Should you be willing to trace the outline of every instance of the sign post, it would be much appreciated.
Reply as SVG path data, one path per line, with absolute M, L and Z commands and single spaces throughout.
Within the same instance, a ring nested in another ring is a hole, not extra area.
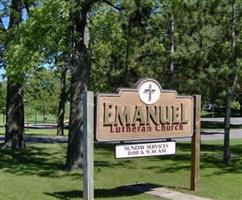
M 84 174 L 83 183 L 83 199 L 86 200 L 93 200 L 94 198 L 94 170 L 93 172 L 94 166 L 94 162 L 93 158 L 94 154 L 94 133 L 93 135 L 94 129 L 94 96 L 93 92 L 87 90 L 84 94 L 83 113 L 83 176 Z
M 201 139 L 200 136 L 200 128 L 201 122 L 200 124 L 201 105 L 201 96 L 199 95 L 194 95 L 194 133 L 192 137 L 192 153 L 191 172 L 191 184 L 190 189 L 193 191 L 197 191 L 199 186 L 200 172 L 200 143 Z

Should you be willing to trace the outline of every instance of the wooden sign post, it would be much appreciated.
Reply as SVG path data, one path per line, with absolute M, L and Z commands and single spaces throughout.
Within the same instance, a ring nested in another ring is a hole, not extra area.
M 83 199 L 86 200 L 93 200 L 94 198 L 94 162 L 93 158 L 94 154 L 94 96 L 93 92 L 87 90 L 84 94 L 83 111 L 83 177 Z
M 192 137 L 192 154 L 191 173 L 191 184 L 190 189 L 193 191 L 197 191 L 199 186 L 200 172 L 200 144 L 201 140 L 200 131 L 201 122 L 200 124 L 201 105 L 201 96 L 199 95 L 194 95 L 194 133 Z

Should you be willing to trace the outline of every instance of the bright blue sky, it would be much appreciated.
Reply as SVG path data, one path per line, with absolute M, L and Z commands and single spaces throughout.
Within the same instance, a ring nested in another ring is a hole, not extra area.
M 2 20 L 4 24 L 5 28 L 7 28 L 9 23 L 9 18 L 7 15 L 6 17 L 2 17 Z M 4 6 L 0 1 L 0 11 L 4 11 Z
M 4 16 L 3 18 L 2 16 L 2 21 L 5 28 L 6 29 L 8 28 L 9 24 L 9 18 L 10 20 L 9 16 Z M 23 9 L 22 12 L 23 21 L 26 21 L 28 17 L 27 12 L 27 10 L 25 9 Z M 5 70 L 2 68 L 0 68 L 0 80 L 2 80 L 2 75 L 5 74 Z M 0 1 L 0 10 L 1 12 L 4 8 L 3 7 L 3 3 L 2 5 Z
M 2 17 L 2 19 L 5 29 L 7 29 L 9 22 L 9 17 Z
M 6 29 L 9 23 L 9 17 L 3 17 L 2 20 L 5 27 Z M 2 68 L 0 68 L 0 80 L 2 80 L 2 75 L 5 74 L 5 70 Z
M 9 17 L 2 17 L 2 21 L 3 23 L 5 28 L 7 28 L 9 23 Z M 5 74 L 5 70 L 2 68 L 0 68 L 0 80 L 2 80 L 2 75 Z M 0 2 L 0 11 L 3 10 L 3 6 Z

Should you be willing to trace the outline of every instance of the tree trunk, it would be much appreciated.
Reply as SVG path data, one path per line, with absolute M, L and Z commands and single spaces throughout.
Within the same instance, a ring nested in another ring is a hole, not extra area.
M 170 52 L 169 67 L 168 71 L 170 72 L 168 73 L 169 79 L 169 86 L 170 88 L 174 88 L 175 86 L 175 68 L 174 63 L 173 56 L 175 49 L 175 41 L 174 37 L 175 27 L 175 21 L 173 11 L 171 11 L 170 26 Z
M 233 96 L 233 92 L 230 87 L 229 89 L 226 96 L 226 100 L 225 104 L 226 104 L 225 110 L 225 114 L 224 125 L 225 125 L 224 132 L 224 163 L 227 164 L 230 162 L 230 150 L 229 146 L 230 140 L 230 125 L 231 109 L 231 105 Z
M 7 98 L 6 119 L 6 128 L 5 139 L 5 143 L 3 147 L 5 149 L 9 149 L 16 150 L 25 147 L 24 136 L 24 113 L 23 92 L 23 88 L 22 84 L 13 82 L 10 78 L 8 78 L 7 89 Z
M 230 162 L 230 150 L 229 146 L 230 140 L 230 127 L 231 109 L 231 105 L 234 93 L 234 92 L 238 77 L 238 67 L 237 63 L 236 44 L 236 1 L 234 0 L 232 0 L 232 5 L 231 3 L 232 8 L 232 12 L 231 29 L 231 42 L 232 62 L 232 71 L 231 84 L 227 91 L 226 102 L 224 125 L 225 126 L 224 131 L 224 160 L 223 160 L 225 164 L 229 164 Z
M 174 53 L 175 45 L 174 35 L 175 27 L 174 15 L 172 11 L 171 13 L 171 17 L 170 28 L 170 55 L 173 56 L 172 54 Z M 169 66 L 169 70 L 172 75 L 173 75 L 174 71 L 174 63 L 173 58 L 171 58 Z
M 24 136 L 24 113 L 23 90 L 23 86 L 22 82 L 18 82 L 18 80 L 22 80 L 22 75 L 18 76 L 17 74 L 16 77 L 8 77 L 7 82 L 7 95 L 6 118 L 5 141 L 3 148 L 8 149 L 16 150 L 25 147 Z M 14 0 L 12 0 L 10 7 L 10 17 L 9 22 L 8 33 L 11 34 L 13 28 L 14 29 L 15 28 L 20 24 L 21 20 L 21 12 L 23 4 L 24 1 Z
M 58 113 L 57 134 L 58 135 L 64 136 L 64 120 L 65 110 L 66 94 L 66 75 L 67 69 L 64 65 L 61 70 L 60 85 L 60 93 L 59 100 Z
M 73 39 L 72 65 L 71 74 L 71 85 L 70 112 L 69 127 L 68 144 L 66 164 L 66 168 L 68 171 L 73 170 L 78 168 L 82 165 L 83 143 L 82 145 L 83 131 L 83 118 L 82 97 L 81 95 L 87 88 L 89 78 L 91 63 L 90 53 L 88 44 L 89 42 L 89 32 L 87 24 L 88 10 L 89 12 L 90 7 L 84 3 L 81 6 L 81 11 L 76 10 L 73 14 L 73 32 L 75 35 L 79 34 L 81 38 L 75 36 Z

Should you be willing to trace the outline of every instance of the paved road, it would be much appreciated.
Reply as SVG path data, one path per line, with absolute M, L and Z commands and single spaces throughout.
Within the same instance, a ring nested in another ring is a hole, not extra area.
M 223 139 L 224 137 L 224 130 L 216 130 L 202 129 L 201 134 L 202 141 L 203 140 L 216 140 Z M 230 138 L 242 138 L 242 129 L 231 129 L 230 132 Z
M 209 122 L 222 123 L 224 122 L 224 118 L 202 118 L 201 121 L 205 122 Z M 234 125 L 242 125 L 242 117 L 236 117 L 236 118 L 234 117 L 232 118 L 231 119 L 231 124 Z
M 201 139 L 202 141 L 211 140 L 223 140 L 224 138 L 224 130 L 220 129 L 220 130 L 202 129 L 201 132 Z M 238 139 L 242 138 L 242 129 L 231 129 L 230 132 L 230 138 L 233 139 Z M 177 141 L 189 141 L 192 139 L 190 138 L 180 138 L 182 139 L 177 139 Z

